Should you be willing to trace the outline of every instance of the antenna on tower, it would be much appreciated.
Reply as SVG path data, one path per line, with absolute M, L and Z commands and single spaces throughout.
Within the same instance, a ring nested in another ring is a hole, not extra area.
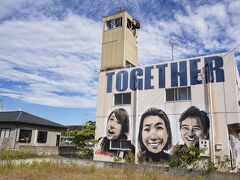
M 174 44 L 175 45 L 171 39 L 169 43 L 171 45 L 171 49 L 172 61 L 174 60 L 174 50 L 173 52 L 174 48 Z

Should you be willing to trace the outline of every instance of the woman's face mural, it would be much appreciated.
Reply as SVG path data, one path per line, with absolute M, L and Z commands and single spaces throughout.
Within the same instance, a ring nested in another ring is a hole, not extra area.
M 120 135 L 122 130 L 122 126 L 118 120 L 117 119 L 114 112 L 113 114 L 112 112 L 112 114 L 108 120 L 107 123 L 106 135 L 109 140 L 112 140 L 117 139 Z
M 149 151 L 153 153 L 158 153 L 162 151 L 166 144 L 167 143 L 168 135 L 165 123 L 160 117 L 156 116 L 147 116 L 144 120 L 143 124 L 142 135 L 142 141 L 145 146 L 148 150 Z
M 199 117 L 189 117 L 182 121 L 180 132 L 181 130 L 181 136 L 183 140 L 188 147 L 192 145 L 194 145 L 199 142 L 199 139 L 203 139 L 205 138 L 204 135 L 203 126 Z

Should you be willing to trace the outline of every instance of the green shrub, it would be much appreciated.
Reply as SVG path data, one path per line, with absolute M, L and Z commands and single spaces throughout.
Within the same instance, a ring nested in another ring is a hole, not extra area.
M 131 164 L 135 164 L 135 154 L 131 153 L 130 153 L 126 155 L 125 160 L 127 162 Z
M 200 154 L 204 152 L 205 150 L 194 146 L 186 147 L 179 147 L 181 146 L 177 147 L 177 153 L 172 156 L 170 162 L 170 167 L 185 168 L 192 165 L 193 167 L 194 163 L 195 163 L 201 159 L 201 158 Z

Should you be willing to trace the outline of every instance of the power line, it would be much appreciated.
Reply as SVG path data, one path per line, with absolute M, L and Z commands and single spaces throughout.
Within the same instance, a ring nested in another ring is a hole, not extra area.
M 224 55 L 223 57 L 224 57 L 239 47 L 240 47 L 240 44 L 239 44 L 233 48 L 229 51 L 228 50 L 227 54 Z

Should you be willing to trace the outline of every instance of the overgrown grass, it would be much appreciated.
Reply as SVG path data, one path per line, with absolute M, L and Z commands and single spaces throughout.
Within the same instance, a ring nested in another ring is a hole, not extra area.
M 33 152 L 25 152 L 10 150 L 0 150 L 0 160 L 7 160 L 22 159 L 35 158 L 39 157 L 43 157 L 43 155 L 38 155 L 37 153 Z
M 63 180 L 73 180 L 77 179 L 86 180 L 99 180 L 103 179 L 120 180 L 124 179 L 131 180 L 137 180 L 141 179 L 148 180 L 166 180 L 164 179 L 171 180 L 183 180 L 194 179 L 190 177 L 183 177 L 167 175 L 156 173 L 149 172 L 145 173 L 138 173 L 135 169 L 131 168 L 121 169 L 116 169 L 106 168 L 102 169 L 98 168 L 94 165 L 90 166 L 82 166 L 75 164 L 66 164 L 60 163 L 44 162 L 40 163 L 34 162 L 36 163 L 28 164 L 24 163 L 19 165 L 15 165 L 11 163 L 3 164 L 5 165 L 0 165 L 0 179 L 8 180 L 13 180 L 17 179 L 18 180 L 33 179 L 41 180 L 45 179 L 58 180 L 58 179 Z

